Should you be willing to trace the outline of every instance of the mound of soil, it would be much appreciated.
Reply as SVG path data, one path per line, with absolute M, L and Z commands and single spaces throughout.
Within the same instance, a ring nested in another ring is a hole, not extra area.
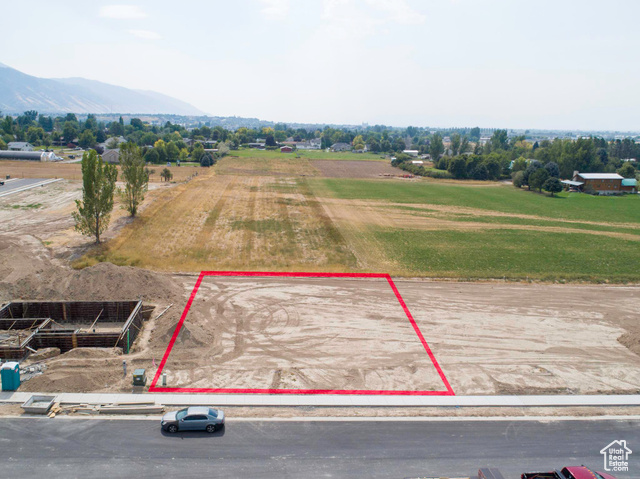
M 122 353 L 122 348 L 87 348 L 79 347 L 71 350 L 61 355 L 61 358 L 84 358 L 88 359 L 109 358 L 119 357 Z
M 92 300 L 126 300 L 141 299 L 146 302 L 175 302 L 182 298 L 184 291 L 170 276 L 132 267 L 121 267 L 108 263 L 102 263 L 80 270 L 74 270 L 52 259 L 49 252 L 39 241 L 31 237 L 16 238 L 0 234 L 0 300 L 10 301 L 23 299 L 53 301 L 58 300 L 73 301 Z

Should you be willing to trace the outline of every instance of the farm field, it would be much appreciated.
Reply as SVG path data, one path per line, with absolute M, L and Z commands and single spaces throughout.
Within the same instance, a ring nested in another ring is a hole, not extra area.
M 498 183 L 460 182 L 448 180 L 402 179 L 380 176 L 363 179 L 356 177 L 386 171 L 398 172 L 384 163 L 361 161 L 326 161 L 289 157 L 225 157 L 212 170 L 198 169 L 202 174 L 189 182 L 158 193 L 141 217 L 125 227 L 119 236 L 74 264 L 77 268 L 103 261 L 167 271 L 200 271 L 204 269 L 358 272 L 384 272 L 398 276 L 470 279 L 505 279 L 559 281 L 631 282 L 640 281 L 640 202 L 639 196 L 607 197 L 562 193 L 556 199 Z
M 371 161 L 389 161 L 384 154 L 376 153 L 331 152 L 323 150 L 300 150 L 289 153 L 283 153 L 278 150 L 261 150 L 255 149 L 242 148 L 231 151 L 232 156 L 243 158 L 253 158 L 257 157 L 272 160 L 278 160 L 288 157 L 295 158 L 297 157 L 310 160 L 326 160 Z
M 386 175 L 389 176 L 396 176 L 406 173 L 390 166 L 389 162 L 371 161 L 350 161 L 346 160 L 342 161 L 328 160 L 314 160 L 310 163 L 320 172 L 319 176 L 330 178 L 375 178 Z
M 81 163 L 75 163 L 46 162 L 26 161 L 12 161 L 0 160 L 0 178 L 4 178 L 8 175 L 15 178 L 63 178 L 69 180 L 82 180 Z M 174 176 L 172 181 L 180 182 L 185 180 L 196 173 L 201 174 L 207 169 L 199 167 L 174 167 L 168 167 Z M 150 176 L 150 182 L 155 183 L 159 183 L 164 182 L 160 176 L 161 171 L 166 167 L 162 165 L 155 165 L 149 168 L 154 171 Z
M 314 196 L 304 178 L 297 179 L 259 176 L 215 175 L 213 168 L 209 174 L 201 175 L 187 183 L 163 191 L 139 218 L 126 227 L 118 237 L 75 264 L 78 268 L 101 261 L 168 271 L 192 271 L 229 269 L 250 270 L 306 270 L 347 271 L 356 267 L 356 259 Z
M 339 230 L 353 248 L 361 267 L 368 269 L 380 268 L 398 275 L 475 279 L 492 278 L 632 282 L 639 281 L 640 248 L 640 198 L 633 196 L 607 198 L 565 194 L 556 199 L 502 185 L 491 184 L 479 186 L 448 182 L 424 181 L 407 182 L 334 179 L 313 179 L 310 184 Z

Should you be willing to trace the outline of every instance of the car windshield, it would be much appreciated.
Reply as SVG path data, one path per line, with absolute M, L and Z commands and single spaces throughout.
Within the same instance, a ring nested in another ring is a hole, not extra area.
M 187 409 L 184 409 L 177 412 L 176 417 L 178 420 L 183 419 L 187 414 Z
M 209 409 L 209 416 L 214 417 L 214 418 L 218 416 L 218 414 L 217 410 L 213 409 Z

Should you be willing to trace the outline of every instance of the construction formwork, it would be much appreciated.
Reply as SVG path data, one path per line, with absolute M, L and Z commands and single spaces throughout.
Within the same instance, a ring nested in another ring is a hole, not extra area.
M 143 325 L 144 319 L 141 301 L 50 302 L 30 302 L 12 302 L 0 308 L 0 360 L 21 359 L 39 348 L 56 347 L 63 353 L 77 347 L 121 347 L 127 354 Z

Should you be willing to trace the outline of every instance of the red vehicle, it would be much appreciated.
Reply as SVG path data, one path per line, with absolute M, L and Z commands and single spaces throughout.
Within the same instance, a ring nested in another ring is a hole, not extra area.
M 529 473 L 524 473 L 521 475 L 521 479 L 617 479 L 613 476 L 603 472 L 596 472 L 584 466 L 573 466 L 569 467 L 565 467 L 560 471 Z

